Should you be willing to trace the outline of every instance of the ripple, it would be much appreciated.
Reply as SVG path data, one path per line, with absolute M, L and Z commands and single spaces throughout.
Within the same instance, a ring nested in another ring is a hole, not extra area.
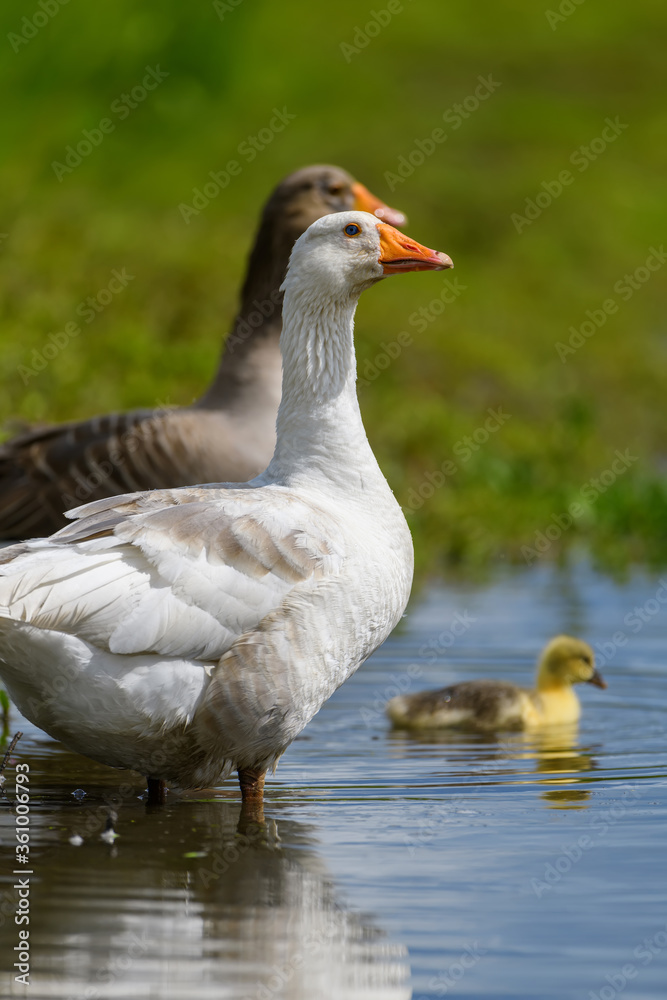
M 656 594 L 657 580 L 642 573 L 619 586 L 582 565 L 563 573 L 547 568 L 511 573 L 482 586 L 434 586 L 421 595 L 398 633 L 331 699 L 287 753 L 267 787 L 267 825 L 251 843 L 239 835 L 236 783 L 182 797 L 171 795 L 166 808 L 150 812 L 141 800 L 144 780 L 79 758 L 17 718 L 25 733 L 14 756 L 30 763 L 33 879 L 31 926 L 33 997 L 182 998 L 387 1000 L 442 996 L 575 999 L 602 989 L 624 963 L 636 967 L 632 996 L 663 997 L 667 949 L 657 947 L 665 928 L 664 832 L 667 815 L 667 615 L 661 610 L 631 634 L 626 617 Z M 395 689 L 416 691 L 481 676 L 530 683 L 536 654 L 549 636 L 563 631 L 581 635 L 597 647 L 609 689 L 582 689 L 583 714 L 578 728 L 487 736 L 457 733 L 410 734 L 390 731 L 382 708 Z M 9 772 L 0 820 L 4 858 L 11 857 L 14 830 L 12 776 Z M 118 840 L 110 846 L 99 839 L 109 804 L 118 811 Z M 2 866 L 2 901 L 14 901 L 10 866 Z M 475 619 L 453 642 L 447 636 L 457 615 Z M 15 945 L 16 927 L 8 920 L 0 928 L 3 947 Z M 25 995 L 9 977 L 5 995 Z M 609 648 L 618 632 L 627 633 L 627 643 Z M 75 831 L 84 837 L 80 848 L 68 843 Z

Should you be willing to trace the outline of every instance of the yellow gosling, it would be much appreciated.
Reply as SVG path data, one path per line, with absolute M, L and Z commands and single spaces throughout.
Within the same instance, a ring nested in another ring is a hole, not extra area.
M 607 685 L 595 668 L 593 649 L 585 642 L 569 636 L 561 635 L 552 639 L 542 652 L 538 665 L 534 690 L 524 689 L 510 682 L 487 680 L 467 681 L 438 690 L 394 697 L 387 705 L 387 713 L 395 727 L 407 729 L 461 728 L 485 731 L 539 727 L 543 725 L 565 725 L 578 722 L 581 706 L 572 684 L 587 682 L 605 689 Z

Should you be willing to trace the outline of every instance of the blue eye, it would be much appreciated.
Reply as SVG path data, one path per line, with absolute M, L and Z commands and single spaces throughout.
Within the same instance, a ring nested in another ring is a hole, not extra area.
M 361 232 L 361 228 L 356 224 L 349 224 L 344 227 L 344 232 L 347 236 L 352 237 L 357 235 Z

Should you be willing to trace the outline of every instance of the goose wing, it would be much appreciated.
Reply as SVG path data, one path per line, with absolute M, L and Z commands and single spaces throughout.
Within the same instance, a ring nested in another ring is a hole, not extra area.
M 473 722 L 479 725 L 492 727 L 513 714 L 518 708 L 520 692 L 516 685 L 509 682 L 482 679 L 462 682 L 432 693 L 432 706 L 435 711 L 442 711 L 460 719 L 462 723 Z
M 187 443 L 174 431 L 178 427 L 165 411 L 140 410 L 126 413 L 101 416 L 87 420 L 27 431 L 0 446 L 0 538 L 19 539 L 49 534 L 66 524 L 65 510 L 78 506 L 82 501 L 153 488 L 183 485 L 178 472 L 190 465 Z
M 117 653 L 153 653 L 216 661 L 240 634 L 257 626 L 296 587 L 308 586 L 340 571 L 345 555 L 338 522 L 325 509 L 276 484 L 257 487 L 206 487 L 123 496 L 97 501 L 69 514 L 77 520 L 49 539 L 32 541 L 0 551 L 0 616 L 26 621 L 38 627 L 74 634 L 101 648 Z
M 181 409 L 155 409 L 113 414 L 25 432 L 0 446 L 0 539 L 21 539 L 48 535 L 67 524 L 67 511 L 85 502 L 143 490 L 183 487 L 216 479 L 243 481 L 257 473 L 267 456 L 256 454 L 235 428 L 225 426 L 225 415 Z
M 396 697 L 389 702 L 387 709 L 389 716 L 396 725 L 411 728 L 445 727 L 456 726 L 490 729 L 505 725 L 515 725 L 521 721 L 521 689 L 509 682 L 482 679 L 462 682 L 438 690 L 421 692 L 413 695 Z

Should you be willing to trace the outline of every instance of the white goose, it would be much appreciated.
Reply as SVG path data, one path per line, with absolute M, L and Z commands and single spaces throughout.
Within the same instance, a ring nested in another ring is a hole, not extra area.
M 304 168 L 288 176 L 276 187 L 265 205 L 243 283 L 237 317 L 225 343 L 218 371 L 204 395 L 191 406 L 160 411 L 146 408 L 29 430 L 0 445 L 0 539 L 18 541 L 26 538 L 50 535 L 68 522 L 63 510 L 91 501 L 128 492 L 190 486 L 212 481 L 243 481 L 260 473 L 270 461 L 275 445 L 275 427 L 281 387 L 281 361 L 279 343 L 282 320 L 282 285 L 293 243 L 317 218 L 332 213 L 357 209 L 376 215 L 379 220 L 401 227 L 406 221 L 401 213 L 385 205 L 345 171 L 333 166 L 321 165 Z
M 359 294 L 388 274 L 413 270 L 440 270 L 453 266 L 447 255 L 427 249 L 366 212 L 346 212 L 318 219 L 295 243 L 285 284 L 282 339 L 283 393 L 278 415 L 276 453 L 265 472 L 250 482 L 138 493 L 100 500 L 69 513 L 76 521 L 47 539 L 35 539 L 0 552 L 0 672 L 15 703 L 32 722 L 74 750 L 113 767 L 134 769 L 148 776 L 151 796 L 160 798 L 166 781 L 182 787 L 210 786 L 237 768 L 244 802 L 261 804 L 265 774 L 326 700 L 391 632 L 404 610 L 411 588 L 413 555 L 409 528 L 367 442 L 356 397 L 353 319 Z

